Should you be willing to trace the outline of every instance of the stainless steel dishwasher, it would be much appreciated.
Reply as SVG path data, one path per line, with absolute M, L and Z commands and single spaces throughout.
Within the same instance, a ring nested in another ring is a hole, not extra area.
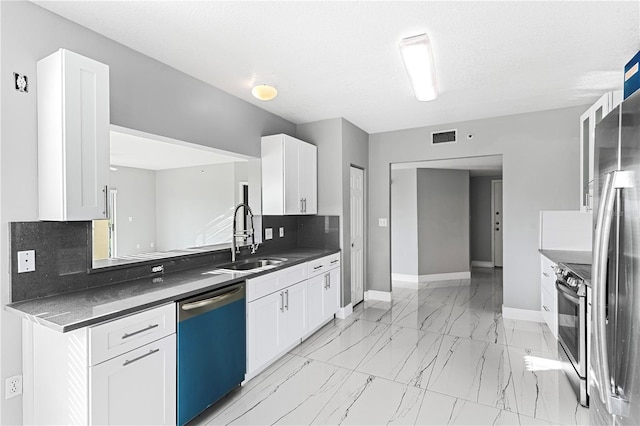
M 245 282 L 192 297 L 178 302 L 177 349 L 177 424 L 183 425 L 228 393 L 244 380 L 246 369 L 246 325 Z

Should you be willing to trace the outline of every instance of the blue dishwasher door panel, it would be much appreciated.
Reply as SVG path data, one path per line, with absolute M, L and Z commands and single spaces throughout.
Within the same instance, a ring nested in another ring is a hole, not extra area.
M 178 390 L 177 412 L 179 425 L 183 425 L 229 392 L 244 380 L 246 369 L 246 331 L 245 298 L 183 321 L 178 322 L 177 362 L 178 366 L 177 384 Z

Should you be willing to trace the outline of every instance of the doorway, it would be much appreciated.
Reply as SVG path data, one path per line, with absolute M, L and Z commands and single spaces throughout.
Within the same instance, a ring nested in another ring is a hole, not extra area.
M 502 180 L 492 180 L 492 213 L 493 217 L 492 226 L 492 251 L 493 263 L 495 267 L 503 267 L 503 195 Z
M 350 166 L 350 213 L 351 277 L 351 299 L 352 307 L 364 300 L 364 170 L 358 167 Z
M 494 207 L 492 190 L 494 181 L 502 181 L 502 155 L 483 156 L 391 164 L 391 221 L 391 274 L 392 288 L 418 288 L 421 283 L 469 278 L 472 267 L 494 268 L 494 245 L 501 251 L 502 244 L 494 244 L 493 232 L 496 216 L 502 215 L 501 195 L 498 215 Z M 500 219 L 500 228 L 502 232 L 502 220 Z M 501 256 L 498 261 L 501 267 Z

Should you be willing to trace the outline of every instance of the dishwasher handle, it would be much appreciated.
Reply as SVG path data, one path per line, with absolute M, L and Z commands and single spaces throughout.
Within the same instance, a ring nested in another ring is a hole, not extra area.
M 187 311 L 207 306 L 224 300 L 240 292 L 243 288 L 236 288 L 236 289 L 224 294 L 220 295 L 210 298 L 194 302 L 183 304 L 180 309 Z
M 216 290 L 186 299 L 178 302 L 177 307 L 178 321 L 181 322 L 213 310 L 221 308 L 237 301 L 242 301 L 244 304 L 245 296 L 245 282 L 221 289 Z

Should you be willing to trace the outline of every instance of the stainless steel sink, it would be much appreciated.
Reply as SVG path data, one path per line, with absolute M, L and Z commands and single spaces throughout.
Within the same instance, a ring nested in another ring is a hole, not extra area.
M 249 272 L 260 269 L 268 267 L 277 265 L 287 260 L 288 259 L 282 258 L 263 258 L 255 259 L 249 258 L 251 259 L 246 259 L 240 260 L 219 266 L 218 269 L 222 270 L 239 271 Z

